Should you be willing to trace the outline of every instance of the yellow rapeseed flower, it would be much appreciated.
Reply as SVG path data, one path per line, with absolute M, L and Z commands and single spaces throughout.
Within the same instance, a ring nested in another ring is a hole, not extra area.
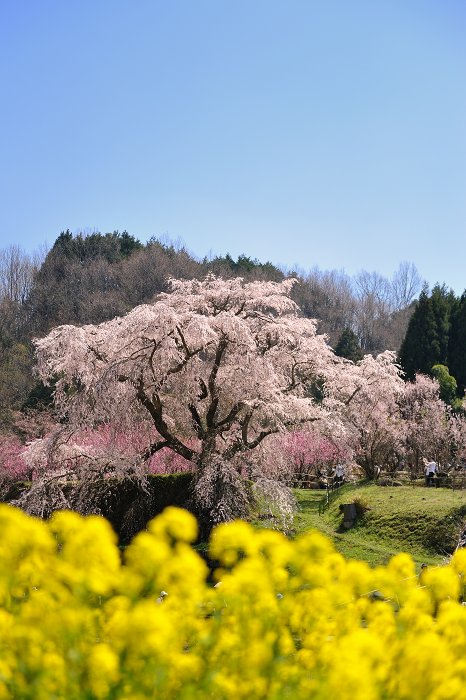
M 207 700 L 213 697 L 223 700 L 326 700 L 331 697 L 346 700 L 466 700 L 466 608 L 463 604 L 466 554 L 459 550 L 445 567 L 427 567 L 418 578 L 411 557 L 401 553 L 386 565 L 372 569 L 362 562 L 346 561 L 323 535 L 314 531 L 291 541 L 275 531 L 256 531 L 251 525 L 238 521 L 214 529 L 209 553 L 220 564 L 215 576 L 222 584 L 213 589 L 205 562 L 191 546 L 197 532 L 194 518 L 180 509 L 169 508 L 132 541 L 121 560 L 114 533 L 104 518 L 57 512 L 47 524 L 12 508 L 0 505 L 0 700 L 81 700 L 85 698 L 121 700 Z

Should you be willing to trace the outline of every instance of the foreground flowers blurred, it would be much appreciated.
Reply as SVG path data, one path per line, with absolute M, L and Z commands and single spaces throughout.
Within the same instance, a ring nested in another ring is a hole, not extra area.
M 138 535 L 121 558 L 112 529 L 103 518 L 59 512 L 46 524 L 6 505 L 0 506 L 0 698 L 62 699 L 108 698 L 125 700 L 211 698 L 222 699 L 337 698 L 344 700 L 391 698 L 411 700 L 466 698 L 466 606 L 461 605 L 466 571 L 466 551 L 458 550 L 448 566 L 423 570 L 419 577 L 410 558 L 401 553 L 386 566 L 372 569 L 362 562 L 345 561 L 322 535 L 313 531 L 292 542 L 276 531 L 257 531 L 242 521 L 216 527 L 210 541 L 210 555 L 219 564 L 215 576 L 222 584 L 213 588 L 205 561 L 190 547 L 196 536 L 196 522 L 189 513 L 171 507 L 150 523 L 148 530 Z

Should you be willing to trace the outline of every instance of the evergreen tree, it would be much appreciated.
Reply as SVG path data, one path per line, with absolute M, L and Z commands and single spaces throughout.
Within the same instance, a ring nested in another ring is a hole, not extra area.
M 364 354 L 361 348 L 356 335 L 351 329 L 347 327 L 343 331 L 335 348 L 336 355 L 343 357 L 352 361 L 357 362 L 363 358 Z
M 119 231 L 103 234 L 96 232 L 88 234 L 79 233 L 75 236 L 67 229 L 60 234 L 56 240 L 48 257 L 52 255 L 82 262 L 86 262 L 100 257 L 111 263 L 115 263 L 137 251 L 143 249 L 143 244 L 133 236 L 126 231 L 119 233 Z
M 144 248 L 143 244 L 137 239 L 131 235 L 125 230 L 120 235 L 118 231 L 113 232 L 113 236 L 116 237 L 119 242 L 120 250 L 120 254 L 123 258 L 127 258 L 135 252 Z
M 420 294 L 419 299 L 414 312 L 409 322 L 405 337 L 401 345 L 399 353 L 399 361 L 404 370 L 406 377 L 412 380 L 417 372 L 422 372 L 427 374 L 432 366 L 438 358 L 430 359 L 432 354 L 427 348 L 426 338 L 432 336 L 434 332 L 434 320 L 427 288 L 425 286 Z
M 431 303 L 436 326 L 436 338 L 434 346 L 438 354 L 439 360 L 434 364 L 448 364 L 448 349 L 451 324 L 451 319 L 457 304 L 457 300 L 452 290 L 447 290 L 445 285 L 436 285 L 433 289 L 431 295 Z
M 453 292 L 447 290 L 445 286 L 436 285 L 429 296 L 427 287 L 424 287 L 421 293 L 415 310 L 409 322 L 407 331 L 399 352 L 399 360 L 409 380 L 418 372 L 430 375 L 432 366 L 438 364 L 448 364 L 448 345 L 451 315 L 456 301 Z
M 459 393 L 463 394 L 466 387 L 466 290 L 457 303 L 452 313 L 449 339 L 448 354 L 448 365 L 451 371 L 457 380 Z

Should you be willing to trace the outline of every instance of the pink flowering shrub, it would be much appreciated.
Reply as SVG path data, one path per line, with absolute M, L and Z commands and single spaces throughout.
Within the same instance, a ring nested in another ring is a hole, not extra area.
M 326 476 L 334 465 L 339 462 L 346 461 L 351 458 L 351 447 L 342 439 L 333 439 L 321 434 L 316 430 L 302 430 L 282 434 L 271 437 L 265 447 L 264 464 L 263 472 L 267 476 L 279 479 L 291 484 L 298 483 L 310 477 L 317 477 Z
M 194 467 L 193 463 L 187 460 L 177 453 L 168 448 L 165 448 L 151 457 L 148 463 L 148 471 L 153 474 L 167 474 L 187 472 L 192 472 Z
M 130 463 L 139 462 L 148 446 L 157 440 L 158 436 L 157 431 L 146 424 L 135 425 L 124 430 L 114 424 L 106 423 L 95 429 L 84 429 L 74 436 L 76 443 L 83 447 L 87 447 L 96 455 L 118 456 L 119 459 L 125 459 Z M 193 464 L 169 448 L 165 448 L 148 457 L 143 468 L 144 472 L 152 474 L 167 474 L 184 472 L 193 470 Z
M 23 458 L 24 446 L 16 435 L 9 434 L 0 434 L 0 479 L 11 481 L 29 479 L 31 470 Z
M 24 451 L 24 465 L 29 464 L 32 479 L 40 478 L 45 474 L 56 475 L 60 473 L 77 476 L 85 469 L 98 473 L 102 476 L 123 476 L 130 472 L 142 476 L 148 474 L 168 474 L 193 471 L 193 464 L 169 448 L 165 448 L 152 455 L 146 453 L 149 445 L 159 437 L 156 430 L 144 424 L 129 426 L 125 429 L 113 423 L 104 423 L 95 428 L 84 428 L 74 431 L 70 430 L 67 426 L 53 430 L 41 439 L 30 441 Z

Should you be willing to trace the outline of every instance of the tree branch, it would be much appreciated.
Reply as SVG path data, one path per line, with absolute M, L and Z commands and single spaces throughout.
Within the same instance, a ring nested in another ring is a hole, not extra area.
M 152 443 L 143 454 L 142 457 L 143 461 L 147 461 L 151 457 L 157 452 L 162 449 L 170 446 L 166 440 L 156 443 Z
M 136 385 L 136 395 L 138 400 L 141 404 L 149 413 L 159 434 L 162 436 L 169 447 L 189 461 L 192 461 L 195 454 L 193 450 L 189 448 L 171 433 L 166 423 L 163 418 L 163 406 L 157 394 L 153 394 L 152 401 L 144 391 L 143 380 L 141 375 Z
M 190 403 L 188 407 L 190 412 L 193 419 L 194 428 L 199 438 L 202 439 L 205 437 L 205 431 L 203 427 L 201 418 L 198 411 L 196 407 L 193 403 Z
M 208 380 L 208 388 L 211 398 L 211 402 L 206 415 L 206 420 L 207 428 L 210 429 L 214 428 L 214 420 L 218 405 L 219 399 L 216 384 L 216 379 L 218 371 L 228 344 L 228 339 L 224 335 L 220 341 L 217 348 L 213 365 Z
M 218 421 L 215 427 L 218 428 L 228 428 L 234 420 L 238 414 L 244 403 L 240 401 L 235 404 L 227 415 L 222 420 Z
M 200 394 L 199 392 L 198 399 L 201 400 L 207 398 L 208 394 L 208 390 L 206 385 L 203 379 L 200 379 L 199 382 L 201 389 Z
M 348 398 L 348 399 L 344 401 L 344 405 L 347 406 L 353 399 L 356 395 L 361 389 L 363 387 L 359 386 L 353 392 Z

